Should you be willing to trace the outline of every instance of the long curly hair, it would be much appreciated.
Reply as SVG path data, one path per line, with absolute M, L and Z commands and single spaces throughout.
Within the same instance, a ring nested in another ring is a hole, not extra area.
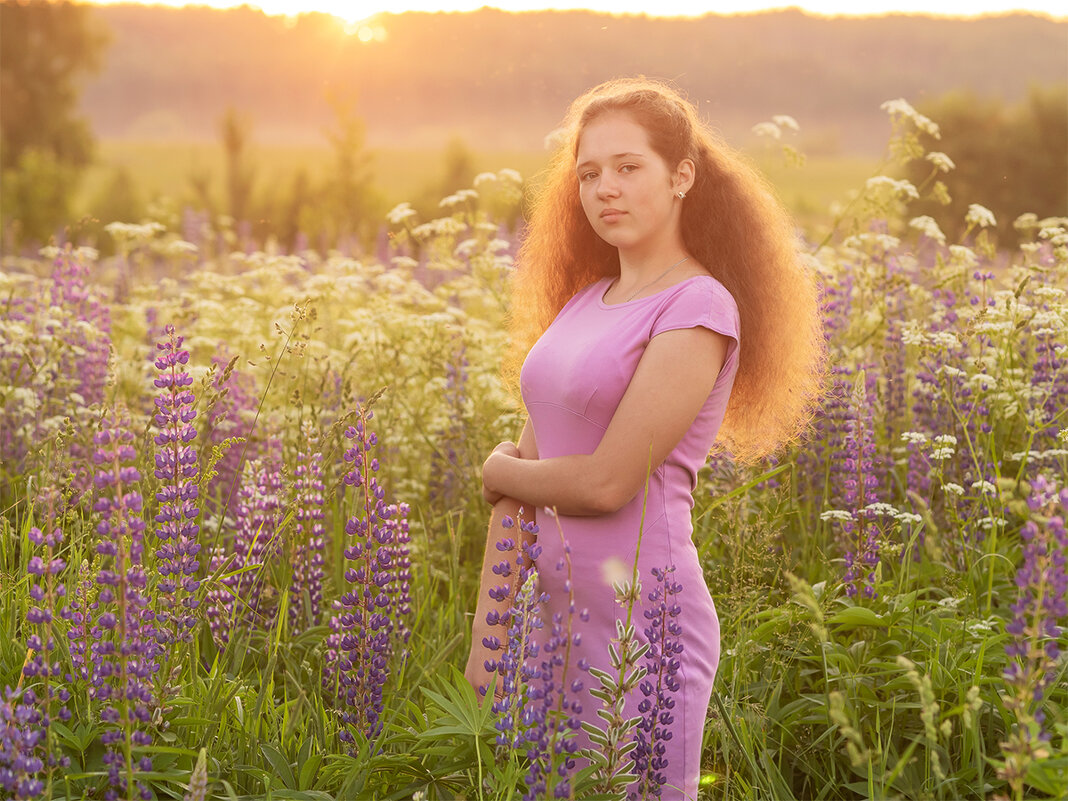
M 816 278 L 799 258 L 798 239 L 792 221 L 759 173 L 718 138 L 699 118 L 695 108 L 671 87 L 649 78 L 617 79 L 591 89 L 573 102 L 558 135 L 557 146 L 533 200 L 527 234 L 519 249 L 513 283 L 510 322 L 511 345 L 504 364 L 505 377 L 514 388 L 526 353 L 567 301 L 581 288 L 603 277 L 619 275 L 618 252 L 596 234 L 582 210 L 574 167 L 579 140 L 587 124 L 607 111 L 625 111 L 646 130 L 653 150 L 672 168 L 688 157 L 695 164 L 695 181 L 684 198 L 681 222 L 684 244 L 693 257 L 727 288 L 736 301 L 741 323 L 739 368 L 715 449 L 725 449 L 738 461 L 753 462 L 796 438 L 808 422 L 822 387 L 825 347 L 820 321 Z

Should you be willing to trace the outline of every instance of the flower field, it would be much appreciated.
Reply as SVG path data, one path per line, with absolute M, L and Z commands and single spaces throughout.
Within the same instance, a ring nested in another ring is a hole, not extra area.
M 488 514 L 479 492 L 479 466 L 496 442 L 518 436 L 522 415 L 500 376 L 513 256 L 521 233 L 505 226 L 523 197 L 519 174 L 504 169 L 443 200 L 439 218 L 423 222 L 403 203 L 388 215 L 388 233 L 373 256 L 242 248 L 230 232 L 195 218 L 109 227 L 116 254 L 69 246 L 6 262 L 0 281 L 0 781 L 5 798 L 507 799 L 659 797 L 657 740 L 670 735 L 671 651 L 693 634 L 673 627 L 670 571 L 620 585 L 623 602 L 642 593 L 660 605 L 661 617 L 621 627 L 615 675 L 591 675 L 607 711 L 597 754 L 572 753 L 567 685 L 552 669 L 583 621 L 540 621 L 533 580 L 525 582 L 497 641 L 503 700 L 481 699 L 463 679 Z M 1019 218 L 1016 249 L 997 248 L 990 211 L 973 204 L 960 242 L 950 242 L 932 219 L 908 214 L 909 200 L 940 195 L 950 157 L 920 150 L 918 132 L 938 129 L 901 100 L 885 105 L 896 125 L 886 169 L 842 202 L 832 231 L 800 245 L 821 280 L 828 355 L 826 394 L 806 438 L 764 465 L 743 468 L 714 453 L 696 491 L 695 537 L 723 630 L 723 655 L 706 724 L 702 799 L 854 799 L 1063 798 L 1068 796 L 1068 533 L 1068 219 Z M 613 715 L 620 685 L 642 686 L 648 701 L 639 720 Z M 918 185 L 897 178 L 899 164 L 919 159 L 930 164 L 930 179 Z M 632 630 L 648 626 L 655 648 L 638 648 Z

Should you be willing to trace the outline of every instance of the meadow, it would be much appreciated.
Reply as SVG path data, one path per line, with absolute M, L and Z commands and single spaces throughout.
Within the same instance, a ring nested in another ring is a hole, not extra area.
M 477 695 L 463 678 L 485 534 L 477 470 L 493 444 L 519 435 L 522 413 L 499 374 L 518 230 L 508 226 L 524 193 L 520 173 L 504 168 L 445 198 L 431 220 L 401 202 L 386 217 L 389 235 L 373 255 L 237 248 L 232 229 L 209 221 L 186 230 L 150 223 L 108 225 L 115 256 L 72 245 L 6 261 L 0 280 L 0 685 L 0 784 L 10 798 L 386 799 L 626 798 L 631 779 L 643 780 L 633 797 L 657 797 L 660 788 L 632 754 L 643 720 L 614 720 L 598 736 L 612 744 L 570 767 L 560 695 L 518 659 L 502 660 L 512 715 Z M 939 194 L 951 160 L 921 148 L 919 134 L 937 127 L 901 100 L 886 104 L 894 129 L 883 168 L 840 197 L 831 221 L 798 243 L 821 282 L 828 355 L 827 393 L 806 437 L 763 465 L 742 469 L 725 452 L 712 455 L 695 492 L 695 537 L 723 629 L 723 654 L 705 730 L 701 799 L 1015 799 L 1068 797 L 1068 533 L 1068 219 L 1020 216 L 1016 249 L 999 249 L 990 211 L 973 203 L 960 241 L 949 241 L 933 220 L 908 214 L 910 201 Z M 664 670 L 653 654 L 625 648 L 621 674 L 600 678 L 609 709 L 619 682 Z M 538 600 L 521 592 L 511 613 L 523 632 L 537 632 Z M 897 177 L 905 161 L 928 163 L 929 178 L 914 184 Z M 654 589 L 657 577 L 643 576 L 622 595 Z
M 100 218 L 112 206 L 116 175 L 126 175 L 138 212 L 171 213 L 199 200 L 194 183 L 202 180 L 217 208 L 226 206 L 226 157 L 218 142 L 116 138 L 98 142 L 96 158 L 79 187 L 71 208 L 72 219 Z M 869 177 L 878 166 L 874 158 L 842 155 L 808 155 L 802 169 L 784 157 L 778 146 L 753 146 L 749 154 L 767 176 L 802 227 L 811 230 L 828 222 L 827 208 Z M 370 144 L 362 153 L 373 187 L 375 205 L 386 211 L 403 202 L 437 203 L 442 194 L 440 186 L 448 181 L 449 147 L 394 147 Z M 261 196 L 262 206 L 278 206 L 274 196 L 291 188 L 302 171 L 313 185 L 321 183 L 336 167 L 336 155 L 326 143 L 287 144 L 251 142 L 246 157 L 253 170 L 254 193 Z M 530 180 L 547 165 L 547 150 L 467 148 L 458 138 L 454 142 L 471 175 L 511 168 Z

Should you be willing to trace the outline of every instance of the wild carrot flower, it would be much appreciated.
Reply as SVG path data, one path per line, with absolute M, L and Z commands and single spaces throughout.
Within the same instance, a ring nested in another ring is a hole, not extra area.
M 197 453 L 190 443 L 196 438 L 194 396 L 190 388 L 194 380 L 183 367 L 189 362 L 189 353 L 182 348 L 183 337 L 177 335 L 172 324 L 164 328 L 166 338 L 157 344 L 158 355 L 154 365 L 160 373 L 153 383 L 162 391 L 155 399 L 156 411 L 154 421 L 160 431 L 156 436 L 155 475 L 163 484 L 156 496 L 159 506 L 155 517 L 157 537 L 160 541 L 157 556 L 161 580 L 159 584 L 161 610 L 159 617 L 161 635 L 180 641 L 189 639 L 195 621 L 194 612 L 199 603 L 196 593 L 200 585 L 197 575 L 200 564 L 197 556 L 200 550 L 198 518 L 200 514 Z
M 681 667 L 679 656 L 683 651 L 681 626 L 677 620 L 682 608 L 674 598 L 682 591 L 682 585 L 671 577 L 675 567 L 653 568 L 653 576 L 657 583 L 648 596 L 651 606 L 642 613 L 649 624 L 643 631 L 650 645 L 645 660 L 647 674 L 639 686 L 643 698 L 639 703 L 638 710 L 642 717 L 635 731 L 634 770 L 638 777 L 637 788 L 630 793 L 631 798 L 661 797 L 666 778 L 663 772 L 668 764 L 665 743 L 672 738 L 671 726 L 674 721 L 675 696 L 681 688 L 678 673 Z

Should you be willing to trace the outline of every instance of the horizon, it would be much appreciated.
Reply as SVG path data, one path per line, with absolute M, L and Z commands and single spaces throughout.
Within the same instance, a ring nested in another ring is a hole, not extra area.
M 941 11 L 931 12 L 929 0 L 807 0 L 796 2 L 769 2 L 765 0 L 726 0 L 709 10 L 706 0 L 668 0 L 659 4 L 661 12 L 651 12 L 637 0 L 587 0 L 580 2 L 533 0 L 445 0 L 398 0 L 356 4 L 345 0 L 193 0 L 94 0 L 84 5 L 95 6 L 126 5 L 169 8 L 206 7 L 223 10 L 246 6 L 270 16 L 295 17 L 310 13 L 328 14 L 350 24 L 365 21 L 386 13 L 425 12 L 466 13 L 486 8 L 512 13 L 582 10 L 616 16 L 645 16 L 657 18 L 693 18 L 714 15 L 732 16 L 797 10 L 812 16 L 831 18 L 858 18 L 902 15 L 947 19 L 976 19 L 1014 14 L 1028 14 L 1046 17 L 1055 21 L 1068 21 L 1061 0 L 1033 0 L 1025 5 L 1011 0 L 946 0 L 940 4 Z

